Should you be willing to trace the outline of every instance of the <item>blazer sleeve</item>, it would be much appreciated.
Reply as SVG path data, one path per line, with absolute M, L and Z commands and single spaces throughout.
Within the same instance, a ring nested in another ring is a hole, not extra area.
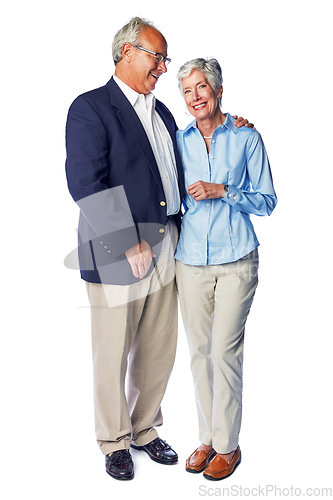
M 80 209 L 82 214 L 91 228 L 94 236 L 99 239 L 105 250 L 115 256 L 119 256 L 138 242 L 137 231 L 123 186 L 110 187 L 109 182 L 110 160 L 110 143 L 111 139 L 102 120 L 91 101 L 80 95 L 69 108 L 66 127 L 66 148 L 67 152 L 66 165 L 66 172 L 69 191 Z

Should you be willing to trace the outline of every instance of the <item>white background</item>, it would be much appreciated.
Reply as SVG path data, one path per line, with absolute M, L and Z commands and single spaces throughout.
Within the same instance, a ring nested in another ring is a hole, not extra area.
M 13 1 L 1 10 L 1 143 L 2 321 L 0 361 L 1 405 L 0 415 L 1 487 L 7 490 L 2 499 L 131 498 L 139 494 L 149 498 L 195 498 L 216 492 L 215 488 L 233 488 L 233 497 L 243 489 L 269 485 L 284 488 L 333 487 L 331 478 L 332 412 L 332 327 L 330 315 L 332 307 L 332 220 L 332 62 L 330 1 L 231 1 L 162 2 L 62 0 L 55 2 Z M 165 422 L 159 433 L 179 451 L 180 464 L 168 467 L 153 463 L 144 453 L 133 452 L 137 473 L 133 482 L 116 482 L 105 473 L 104 460 L 94 440 L 89 309 L 84 286 L 77 271 L 64 268 L 63 259 L 76 245 L 77 208 L 67 192 L 64 168 L 65 155 L 64 138 L 67 109 L 76 95 L 105 84 L 113 73 L 111 46 L 114 33 L 132 16 L 142 15 L 155 22 L 167 38 L 172 62 L 155 91 L 171 110 L 181 128 L 190 121 L 178 90 L 175 76 L 180 64 L 193 57 L 215 56 L 221 63 L 224 76 L 223 110 L 248 117 L 261 133 L 269 155 L 279 202 L 271 218 L 252 218 L 261 244 L 260 284 L 247 325 L 244 374 L 244 412 L 240 441 L 244 461 L 232 477 L 216 484 L 207 481 L 200 475 L 187 474 L 184 469 L 185 458 L 198 446 L 197 423 L 187 347 L 181 319 L 176 363 L 163 404 Z

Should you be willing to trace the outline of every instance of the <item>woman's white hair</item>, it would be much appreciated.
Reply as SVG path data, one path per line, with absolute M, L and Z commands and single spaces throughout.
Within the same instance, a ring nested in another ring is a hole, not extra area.
M 137 17 L 133 17 L 130 21 L 119 30 L 114 37 L 112 45 L 112 54 L 115 65 L 122 59 L 122 46 L 127 42 L 134 46 L 139 44 L 139 40 L 142 30 L 148 27 L 153 27 L 151 28 L 157 29 L 153 24 L 153 23 L 143 18 Z
M 221 66 L 216 59 L 212 58 L 207 59 L 201 58 L 197 58 L 188 61 L 180 67 L 177 76 L 179 83 L 179 89 L 183 95 L 182 86 L 182 79 L 190 75 L 193 71 L 197 70 L 203 73 L 206 79 L 212 88 L 216 97 L 220 90 L 223 83 L 222 72 Z M 221 106 L 222 95 L 218 100 Z

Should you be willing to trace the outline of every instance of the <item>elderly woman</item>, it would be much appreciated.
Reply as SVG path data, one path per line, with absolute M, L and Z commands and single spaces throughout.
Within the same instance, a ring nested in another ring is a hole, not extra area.
M 244 328 L 258 282 L 258 242 L 249 215 L 270 215 L 277 203 L 269 163 L 263 142 L 259 133 L 251 128 L 237 128 L 231 116 L 221 111 L 222 85 L 222 73 L 219 63 L 214 59 L 207 60 L 199 58 L 185 63 L 178 72 L 179 83 L 187 108 L 195 120 L 184 130 L 178 131 L 177 142 L 184 170 L 187 194 L 180 238 L 175 256 L 180 305 L 190 350 L 199 423 L 199 436 L 202 444 L 186 460 L 186 470 L 190 472 L 204 472 L 204 477 L 213 480 L 220 480 L 231 475 L 242 459 L 238 442 L 242 409 L 242 376 Z

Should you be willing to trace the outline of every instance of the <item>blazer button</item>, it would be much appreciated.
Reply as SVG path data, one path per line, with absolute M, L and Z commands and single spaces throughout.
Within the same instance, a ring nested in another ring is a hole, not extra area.
M 164 228 L 160 228 L 159 231 L 160 233 L 164 233 L 165 231 L 165 229 Z
M 166 202 L 165 201 L 161 201 L 160 204 L 161 206 L 165 206 L 166 204 Z

